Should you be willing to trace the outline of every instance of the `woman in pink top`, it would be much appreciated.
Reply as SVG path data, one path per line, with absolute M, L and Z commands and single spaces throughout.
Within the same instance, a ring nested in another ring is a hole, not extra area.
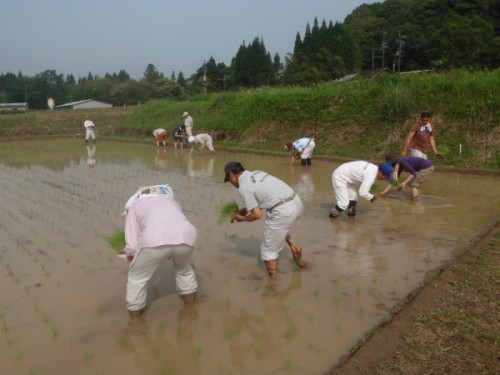
M 136 193 L 127 204 L 126 212 L 125 235 L 126 245 L 124 251 L 131 263 L 128 274 L 127 291 L 127 307 L 131 317 L 141 316 L 146 305 L 147 285 L 153 274 L 165 259 L 172 259 L 174 268 L 177 290 L 183 299 L 185 303 L 193 303 L 197 287 L 197 281 L 191 262 L 191 258 L 197 238 L 197 230 L 186 218 L 179 204 L 174 200 L 172 191 L 167 184 L 168 190 L 164 189 L 156 187 L 141 188 L 141 192 Z

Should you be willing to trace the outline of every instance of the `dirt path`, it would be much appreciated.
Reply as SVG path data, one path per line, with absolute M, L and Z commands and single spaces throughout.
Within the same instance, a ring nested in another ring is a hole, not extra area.
M 497 305 L 500 293 L 498 273 L 500 234 L 500 223 L 496 223 L 482 239 L 452 264 L 443 269 L 438 276 L 428 281 L 424 287 L 407 300 L 390 322 L 374 331 L 371 336 L 338 365 L 330 370 L 329 375 L 364 374 L 420 374 L 443 373 L 466 374 L 476 373 L 487 374 L 497 374 L 500 370 L 500 359 L 498 354 L 499 324 L 499 315 Z

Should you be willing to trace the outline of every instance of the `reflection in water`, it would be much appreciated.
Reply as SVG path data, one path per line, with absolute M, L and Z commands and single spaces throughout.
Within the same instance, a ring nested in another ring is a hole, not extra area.
M 299 179 L 291 185 L 294 190 L 299 194 L 304 203 L 311 202 L 314 197 L 314 189 L 315 191 L 314 183 L 309 172 L 309 167 L 306 171 L 302 168 L 298 173 L 299 175 Z M 292 170 L 292 177 L 294 180 L 296 179 L 295 174 L 296 173 L 293 168 L 289 168 Z
M 284 367 L 288 360 L 291 364 L 292 354 L 290 348 L 290 344 L 301 340 L 300 329 L 290 315 L 289 308 L 287 304 L 288 299 L 299 298 L 293 292 L 301 289 L 301 278 L 303 272 L 297 271 L 292 274 L 288 283 L 284 289 L 280 290 L 279 283 L 289 275 L 276 279 L 269 279 L 261 297 L 261 304 L 262 310 L 260 314 L 253 314 L 245 312 L 227 318 L 224 323 L 226 336 L 233 335 L 228 342 L 230 356 L 231 368 L 236 369 L 238 373 L 243 373 L 253 367 L 256 360 L 267 360 L 272 359 L 274 366 L 267 371 L 262 368 L 263 373 L 274 373 Z M 284 344 L 284 340 L 288 341 L 288 345 Z
M 94 145 L 88 145 L 86 146 L 87 150 L 87 156 L 88 154 L 87 160 L 87 164 L 90 168 L 94 168 L 96 164 L 96 146 Z
M 158 167 L 162 167 L 163 168 L 167 166 L 167 159 L 168 161 L 167 154 L 167 150 L 164 148 L 157 148 L 156 150 L 155 163 Z
M 159 322 L 154 332 L 151 331 L 146 317 L 134 318 L 129 320 L 125 333 L 125 339 L 133 352 L 135 363 L 136 361 L 136 373 L 159 373 L 172 374 L 177 373 L 197 375 L 201 373 L 201 366 L 196 351 L 194 340 L 198 317 L 194 306 L 185 306 L 179 310 L 177 320 L 177 326 L 175 326 L 173 321 L 164 322 L 164 321 Z M 182 369 L 181 373 L 177 370 Z

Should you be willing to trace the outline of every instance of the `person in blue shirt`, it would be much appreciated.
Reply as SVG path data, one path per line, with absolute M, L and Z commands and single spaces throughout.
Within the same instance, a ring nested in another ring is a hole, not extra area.
M 312 161 L 311 159 L 313 151 L 315 147 L 315 143 L 313 138 L 304 137 L 296 140 L 292 143 L 287 143 L 284 148 L 292 153 L 290 164 L 290 166 L 293 166 L 295 159 L 301 158 L 301 166 L 311 165 Z

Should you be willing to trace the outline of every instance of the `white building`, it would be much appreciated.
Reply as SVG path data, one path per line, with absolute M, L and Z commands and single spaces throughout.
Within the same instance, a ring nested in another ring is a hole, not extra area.
M 113 104 L 106 103 L 91 99 L 86 99 L 88 100 L 84 100 L 72 102 L 56 106 L 55 109 L 90 109 L 107 108 L 111 108 Z

